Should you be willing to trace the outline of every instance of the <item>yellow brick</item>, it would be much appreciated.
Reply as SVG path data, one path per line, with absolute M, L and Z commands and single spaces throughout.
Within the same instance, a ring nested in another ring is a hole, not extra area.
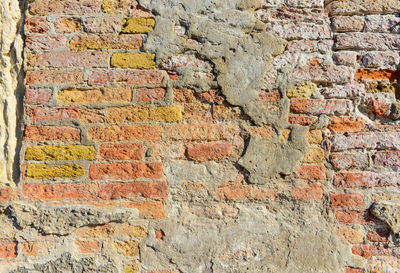
M 282 132 L 282 137 L 286 140 L 288 140 L 290 136 L 291 130 L 289 129 L 283 129 Z
M 128 256 L 131 257 L 135 256 L 139 256 L 139 246 L 138 242 L 134 241 L 128 241 L 124 242 L 114 242 L 111 244 L 115 247 L 114 248 L 122 252 L 124 256 Z
M 60 103 L 65 104 L 78 104 L 78 105 L 95 103 L 112 102 L 110 103 L 121 102 L 130 102 L 131 98 L 131 92 L 130 88 L 126 87 L 115 87 L 113 88 L 109 87 L 105 87 L 100 89 L 76 89 L 76 88 L 59 91 L 57 95 L 57 99 Z
M 103 3 L 102 8 L 104 13 L 114 14 L 115 12 L 115 6 L 117 1 L 113 0 L 103 0 Z
M 318 147 L 311 147 L 307 152 L 304 157 L 303 160 L 304 163 L 322 163 L 325 159 L 325 152 L 322 148 Z
M 397 99 L 398 98 L 400 97 L 400 89 L 398 84 L 384 83 L 375 84 L 377 83 L 372 83 L 368 86 L 367 91 L 367 92 L 372 93 L 381 93 L 379 92 L 386 93 L 393 93 Z
M 95 160 L 96 156 L 96 151 L 93 146 L 73 145 L 42 145 L 40 146 L 31 146 L 26 149 L 25 158 L 27 160 L 45 161 L 48 160 L 77 160 L 82 159 L 91 160 Z
M 300 86 L 296 86 L 290 89 L 286 92 L 287 97 L 291 98 L 294 97 L 304 98 L 308 98 L 316 91 L 317 87 L 314 83 L 304 83 Z
M 73 178 L 82 176 L 85 172 L 83 166 L 77 164 L 67 165 L 57 165 L 35 164 L 29 164 L 27 167 L 27 177 L 34 179 L 38 179 L 61 178 Z
M 146 33 L 150 31 L 154 28 L 155 24 L 155 20 L 152 18 L 127 18 L 123 20 L 122 25 L 122 33 L 133 33 L 137 34 L 142 33 Z
M 139 271 L 139 263 L 138 265 L 137 261 L 133 261 L 132 263 L 125 268 L 125 273 L 138 273 Z
M 322 132 L 319 130 L 312 130 L 307 133 L 307 139 L 308 143 L 313 144 L 319 144 L 321 143 L 323 139 Z
M 182 120 L 182 110 L 180 106 L 176 105 L 173 105 L 169 106 L 165 106 L 161 107 L 153 108 L 150 110 L 150 114 L 149 121 L 155 121 L 174 122 L 178 122 Z
M 167 106 L 153 108 L 151 109 L 147 106 L 137 106 L 119 107 L 107 108 L 107 122 L 118 123 L 123 122 L 126 120 L 134 122 L 146 122 L 150 121 L 167 122 L 177 122 L 182 120 L 182 108 L 177 105 Z
M 134 226 L 127 223 L 120 224 L 114 223 L 110 223 L 94 227 L 83 227 L 76 230 L 76 236 L 83 238 L 99 238 L 122 237 L 139 237 L 144 238 L 147 234 L 147 230 L 146 226 L 139 226 L 141 225 Z
M 113 67 L 126 68 L 147 69 L 153 69 L 155 68 L 155 64 L 154 60 L 155 56 L 154 54 L 142 53 L 114 53 L 112 56 L 111 60 L 111 64 Z

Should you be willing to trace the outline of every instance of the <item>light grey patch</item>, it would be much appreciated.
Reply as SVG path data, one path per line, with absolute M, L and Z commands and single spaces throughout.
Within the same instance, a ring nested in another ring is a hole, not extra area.
M 34 264 L 28 267 L 20 267 L 14 270 L 9 273 L 34 273 L 38 272 L 43 273 L 97 273 L 103 273 L 118 272 L 117 268 L 109 261 L 103 261 L 100 265 L 98 260 L 96 261 L 92 258 L 84 258 L 80 260 L 76 260 L 72 258 L 70 253 L 63 253 L 61 257 L 55 260 L 49 261 L 43 264 Z
M 158 65 L 167 62 L 170 57 L 187 52 L 195 53 L 199 58 L 213 62 L 216 79 L 208 82 L 193 76 L 193 67 L 183 67 L 179 68 L 180 79 L 173 83 L 180 88 L 184 87 L 192 88 L 198 92 L 203 92 L 213 88 L 220 88 L 230 104 L 242 107 L 246 114 L 250 116 L 257 125 L 270 124 L 277 124 L 281 127 L 287 126 L 287 116 L 268 112 L 258 99 L 258 93 L 264 85 L 263 78 L 268 71 L 273 57 L 284 52 L 287 41 L 268 33 L 259 33 L 260 23 L 253 14 L 253 10 L 261 5 L 258 1 L 251 0 L 219 1 L 212 0 L 200 1 L 179 0 L 175 1 L 158 1 L 140 0 L 142 6 L 158 15 L 156 19 L 157 23 L 144 45 L 145 50 L 156 54 Z M 179 36 L 173 31 L 177 25 L 186 28 L 186 36 Z M 284 102 L 279 105 L 283 112 L 288 109 L 288 104 Z M 188 45 L 187 39 L 194 41 L 196 45 Z
M 238 205 L 239 214 L 235 217 L 221 221 L 188 214 L 184 211 L 161 225 L 165 235 L 163 241 L 148 237 L 141 247 L 142 266 L 149 270 L 161 269 L 160 264 L 163 268 L 178 269 L 182 272 L 200 273 L 205 272 L 298 272 L 314 272 L 318 273 L 327 272 L 334 273 L 343 271 L 343 261 L 346 254 L 346 248 L 334 235 L 331 231 L 334 220 L 318 205 L 290 203 L 290 201 L 280 201 L 280 203 L 264 205 Z
M 277 173 L 281 173 L 287 175 L 291 174 L 298 166 L 309 146 L 305 138 L 308 128 L 296 125 L 292 127 L 289 139 L 291 141 L 286 141 L 282 138 L 278 137 L 267 139 L 252 136 L 245 154 L 239 161 L 239 164 L 247 170 L 250 174 L 250 183 L 265 184 L 269 178 L 273 178 Z
M 173 187 L 180 182 L 205 182 L 218 184 L 225 183 L 232 181 L 236 179 L 238 172 L 234 166 L 230 165 L 223 165 L 216 162 L 197 163 L 188 161 L 169 161 L 165 163 L 165 171 L 167 179 L 169 182 L 171 187 Z
M 127 222 L 138 218 L 138 212 L 135 210 L 113 209 L 108 210 L 90 207 L 80 206 L 70 206 L 66 207 L 62 206 L 52 207 L 35 207 L 31 205 L 17 203 L 13 203 L 7 207 L 7 214 L 14 219 L 15 222 L 20 228 L 25 229 L 30 227 L 34 228 L 44 235 L 52 234 L 61 235 L 67 235 L 71 233 L 76 229 L 83 226 L 92 225 L 98 225 L 105 224 L 109 222 Z

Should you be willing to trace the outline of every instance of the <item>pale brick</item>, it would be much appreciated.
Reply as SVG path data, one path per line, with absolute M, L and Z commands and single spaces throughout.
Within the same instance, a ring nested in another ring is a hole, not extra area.
M 354 72 L 352 68 L 344 66 L 325 66 L 321 67 L 317 66 L 307 66 L 301 67 L 295 69 L 290 73 L 289 77 L 294 80 L 299 81 L 310 81 L 322 83 L 344 83 L 351 82 L 353 78 Z
M 350 98 L 355 98 L 363 96 L 365 93 L 365 86 L 362 84 L 357 84 L 353 83 L 355 84 L 347 84 L 342 86 L 328 87 L 327 87 L 320 89 L 320 93 L 326 98 L 343 98 L 341 99 Z
M 330 159 L 330 161 L 335 168 L 338 169 L 364 169 L 368 167 L 368 156 L 366 153 L 362 152 L 354 152 L 352 153 L 332 153 Z
M 294 99 L 291 99 L 290 109 L 292 113 L 318 115 L 322 114 L 333 115 L 344 115 L 349 113 L 353 110 L 352 102 L 348 100 L 331 100 L 309 99 L 298 98 Z
M 332 21 L 332 25 L 333 31 L 338 32 L 360 32 L 363 30 L 364 26 L 364 18 L 360 16 L 337 16 L 339 17 L 334 17 Z
M 395 13 L 400 11 L 400 2 L 396 0 L 342 0 L 340 1 L 330 1 L 327 7 L 328 12 L 332 14 L 341 14 L 345 15 L 356 14 L 360 14 L 364 13 L 371 14 L 375 13 L 376 14 Z
M 291 53 L 299 52 L 304 53 L 312 53 L 316 52 L 325 53 L 329 52 L 333 46 L 333 41 L 331 40 L 314 40 L 316 41 L 310 40 L 312 41 L 306 40 L 294 40 L 289 42 L 286 48 L 287 51 Z
M 90 33 L 96 33 L 100 34 L 111 33 L 119 33 L 121 29 L 121 19 L 118 17 L 94 17 L 96 18 L 91 17 L 83 19 L 83 25 L 85 32 Z
M 65 36 L 61 35 L 57 35 L 35 34 L 28 34 L 25 40 L 26 48 L 32 50 L 53 50 L 63 48 L 67 46 L 67 39 Z
M 287 0 L 285 1 L 286 5 L 287 5 L 291 7 L 300 7 L 302 8 L 307 7 L 309 8 L 314 7 L 312 8 L 318 7 L 323 8 L 324 6 L 324 1 L 322 0 Z
M 41 52 L 37 54 L 37 66 L 40 68 L 48 67 L 50 68 L 73 67 L 108 67 L 110 57 L 108 52 L 102 52 L 89 51 L 87 52 Z
M 380 33 L 340 33 L 335 35 L 335 40 L 334 49 L 348 49 L 371 50 L 377 50 L 381 51 L 386 50 L 395 50 L 400 49 L 400 37 L 399 35 Z
M 400 29 L 400 18 L 396 15 L 367 15 L 365 18 L 365 32 L 380 33 L 378 32 L 385 33 L 398 33 Z
M 343 65 L 348 66 L 355 67 L 357 63 L 357 59 L 358 53 L 353 51 L 338 51 L 340 52 L 336 52 L 332 55 L 333 61 L 334 59 L 335 64 L 339 65 Z
M 263 9 L 257 10 L 255 14 L 258 19 L 264 22 L 302 22 L 320 24 L 327 24 L 329 19 L 327 13 L 324 12 L 324 9 L 303 9 L 285 8 L 287 9 L 281 8 L 271 8 L 269 9 Z
M 331 139 L 331 147 L 333 151 L 341 151 L 351 149 L 358 149 L 362 148 L 373 149 L 391 149 L 400 150 L 400 132 L 366 132 L 364 133 L 355 133 L 347 135 L 334 135 Z
M 388 51 L 384 52 L 370 52 L 364 55 L 362 59 L 362 62 L 364 66 L 368 67 L 372 67 L 381 68 L 396 65 L 400 64 L 399 63 L 399 53 L 391 51 Z
M 292 23 L 270 23 L 267 27 L 267 31 L 274 33 L 281 38 L 288 40 L 302 39 L 311 40 L 323 39 L 327 39 L 331 38 L 331 33 L 330 28 L 328 24 L 324 25 L 311 24 L 303 23 Z

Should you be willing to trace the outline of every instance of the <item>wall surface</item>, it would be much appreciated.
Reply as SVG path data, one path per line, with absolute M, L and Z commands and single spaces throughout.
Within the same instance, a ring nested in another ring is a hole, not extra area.
M 155 273 L 246 272 L 385 273 L 400 272 L 400 122 L 400 69 L 400 2 L 395 0 L 90 0 L 1 0 L 0 139 L 0 272 L 94 272 Z

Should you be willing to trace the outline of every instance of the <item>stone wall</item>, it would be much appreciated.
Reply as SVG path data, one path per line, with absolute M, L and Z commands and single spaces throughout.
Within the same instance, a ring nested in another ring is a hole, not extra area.
M 400 192 L 400 109 L 399 96 L 400 2 L 395 0 L 75 0 L 1 0 L 0 141 L 0 272 L 131 272 L 152 273 L 206 272 L 317 272 L 324 273 L 399 272 Z

